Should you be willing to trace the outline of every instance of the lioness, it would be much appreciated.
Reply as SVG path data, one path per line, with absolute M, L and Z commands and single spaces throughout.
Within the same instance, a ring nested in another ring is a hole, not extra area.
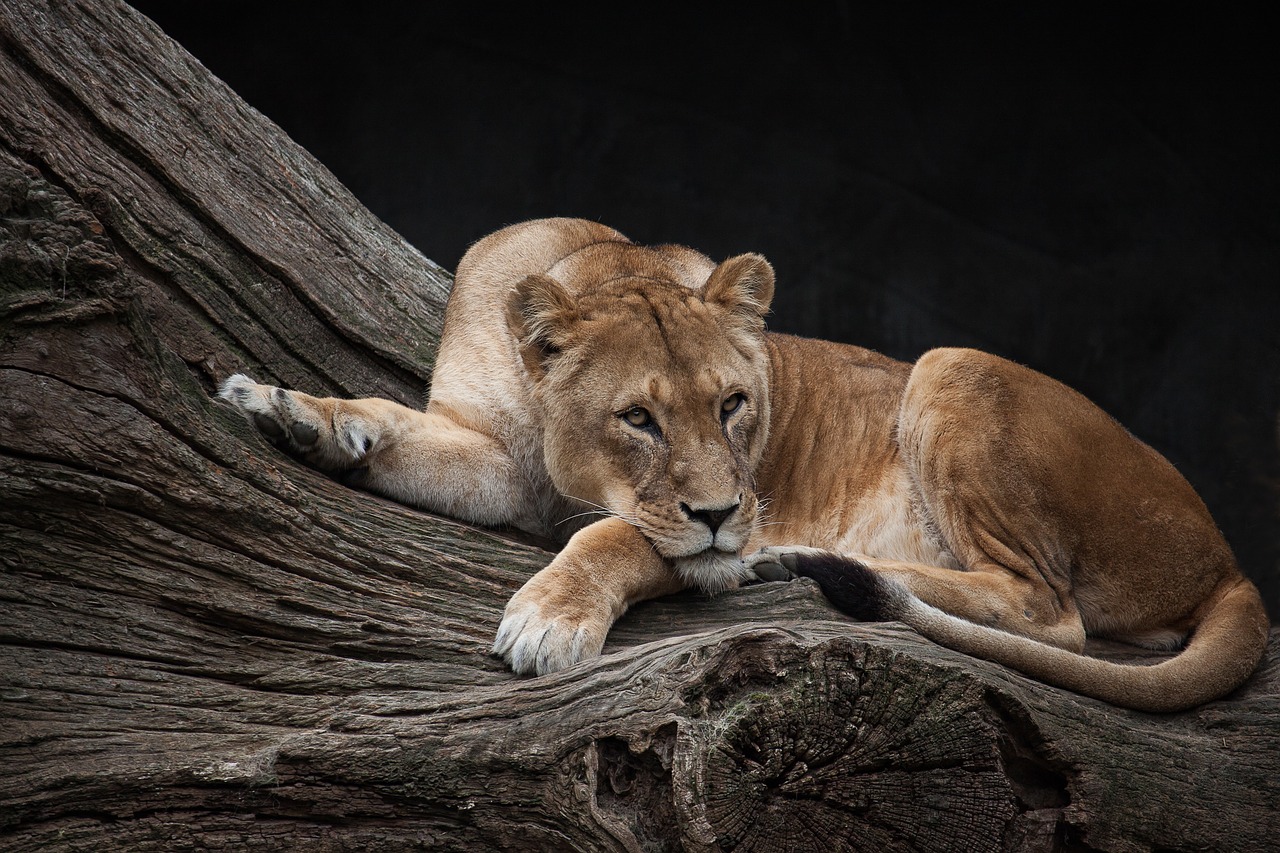
M 1040 680 L 1130 708 L 1171 712 L 1219 697 L 1245 681 L 1264 651 L 1269 623 L 1257 589 L 1243 575 L 1201 500 L 1170 464 L 1079 394 L 1050 378 L 992 355 L 965 349 L 933 349 L 911 366 L 861 348 L 764 331 L 775 275 L 764 257 L 748 253 L 719 263 L 680 246 L 641 247 L 589 220 L 547 219 L 510 226 L 476 243 L 459 263 L 425 412 L 378 399 L 323 399 L 231 376 L 219 391 L 266 434 L 324 471 L 356 477 L 365 488 L 405 503 L 484 525 L 507 525 L 567 542 L 549 566 L 530 579 L 508 604 L 493 647 L 518 673 L 546 673 L 598 654 L 611 624 L 635 602 L 694 586 L 714 593 L 758 574 L 814 576 L 834 603 L 863 619 L 900 619 L 940 644 L 1011 666 Z M 1087 633 L 1171 650 L 1190 638 L 1183 652 L 1155 666 L 1116 665 L 1080 654 Z

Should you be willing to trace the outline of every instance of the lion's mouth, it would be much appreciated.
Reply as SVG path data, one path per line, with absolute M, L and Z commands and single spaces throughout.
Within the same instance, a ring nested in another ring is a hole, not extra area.
M 714 593 L 737 587 L 742 581 L 750 576 L 750 572 L 737 551 L 728 551 L 712 546 L 686 557 L 673 558 L 672 562 L 678 574 L 689 584 L 710 593 Z

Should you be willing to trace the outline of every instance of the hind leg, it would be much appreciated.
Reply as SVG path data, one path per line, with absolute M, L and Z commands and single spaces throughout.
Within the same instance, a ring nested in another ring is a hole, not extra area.
M 1034 372 L 988 354 L 966 350 L 934 350 L 920 359 L 911 373 L 899 414 L 898 440 L 902 459 L 916 488 L 922 511 L 965 571 L 869 561 L 871 569 L 906 586 L 919 600 L 955 616 L 1074 650 L 1082 649 L 1085 631 L 1074 595 L 1070 541 L 1075 534 L 1057 506 L 1058 492 L 1052 448 L 1064 446 L 1054 431 L 1062 429 L 1057 414 L 1065 408 L 1062 395 L 1075 393 Z
M 494 438 L 461 426 L 441 414 L 418 411 L 384 399 L 343 400 L 317 397 L 255 382 L 239 373 L 225 381 L 218 395 L 242 412 L 270 440 L 320 470 L 400 502 L 479 524 L 516 526 L 537 533 L 534 499 L 514 460 Z
M 921 521 L 959 563 L 961 570 L 857 554 L 825 557 L 798 549 L 782 549 L 797 554 L 797 571 L 853 590 L 861 583 L 865 590 L 843 596 L 855 607 L 859 594 L 867 599 L 860 612 L 898 617 L 907 612 L 907 597 L 974 624 L 996 628 L 1074 651 L 1082 648 L 1086 630 L 1074 597 L 1072 544 L 1079 537 L 1058 507 L 1062 461 L 1052 454 L 1071 447 L 1062 434 L 1061 411 L 1071 412 L 1073 392 L 1038 374 L 987 354 L 964 350 L 934 350 L 920 359 L 911 373 L 899 412 L 897 437 L 901 463 L 912 486 Z
M 818 580 L 828 598 L 843 611 L 867 622 L 902 618 L 905 604 L 909 597 L 967 621 L 1021 635 L 1068 650 L 1081 651 L 1086 634 L 1075 606 L 1062 607 L 1043 584 L 1032 583 L 1000 567 L 981 571 L 965 571 L 913 563 L 878 559 L 862 555 L 844 555 L 819 549 L 774 545 L 746 558 L 747 566 L 758 573 L 777 575 L 777 565 L 790 574 Z
M 965 571 L 908 563 L 889 562 L 867 558 L 860 561 L 870 570 L 885 579 L 900 584 L 924 603 L 974 623 L 1029 637 L 1054 646 L 1078 652 L 1084 648 L 1085 632 L 1079 613 L 1073 603 L 1060 601 L 1046 584 L 1029 580 L 1025 574 L 1011 571 L 1002 566 L 991 566 Z

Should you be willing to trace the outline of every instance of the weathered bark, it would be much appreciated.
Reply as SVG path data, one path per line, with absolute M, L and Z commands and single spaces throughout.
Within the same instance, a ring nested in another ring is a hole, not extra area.
M 383 396 L 417 404 L 428 379 L 449 277 L 377 221 L 322 168 L 140 16 L 110 0 L 41 3 L 0 0 L 0 758 L 0 845 L 7 850 L 105 849 L 928 850 L 1264 850 L 1280 835 L 1280 634 L 1256 677 L 1231 699 L 1168 718 L 1127 712 L 1043 686 L 928 643 L 904 628 L 844 622 L 807 583 L 761 585 L 709 600 L 693 593 L 639 607 L 614 630 L 603 658 L 550 677 L 517 679 L 486 652 L 507 596 L 551 555 L 537 543 L 431 516 L 340 486 L 278 454 L 210 395 L 217 380 L 237 369 L 308 391 Z

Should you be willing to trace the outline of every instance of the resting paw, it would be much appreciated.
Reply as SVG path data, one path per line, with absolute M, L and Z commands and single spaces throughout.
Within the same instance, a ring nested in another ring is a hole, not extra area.
M 547 569 L 533 578 L 511 598 L 506 608 L 493 645 L 493 652 L 502 657 L 516 673 L 546 675 L 600 654 L 612 617 L 606 606 L 593 607 L 591 602 L 579 599 L 571 604 L 554 590 L 555 577 L 545 577 Z
M 224 381 L 218 395 L 242 412 L 259 431 L 280 448 L 300 456 L 313 465 L 327 471 L 341 471 L 359 467 L 377 440 L 376 429 L 360 418 L 342 417 L 339 411 L 340 401 L 319 398 L 269 385 L 259 384 L 246 375 L 236 374 Z
M 802 546 L 769 546 L 743 558 L 746 568 L 752 572 L 762 581 L 791 581 L 797 576 L 796 571 L 797 563 L 801 555 L 823 555 L 828 553 L 819 549 Z

